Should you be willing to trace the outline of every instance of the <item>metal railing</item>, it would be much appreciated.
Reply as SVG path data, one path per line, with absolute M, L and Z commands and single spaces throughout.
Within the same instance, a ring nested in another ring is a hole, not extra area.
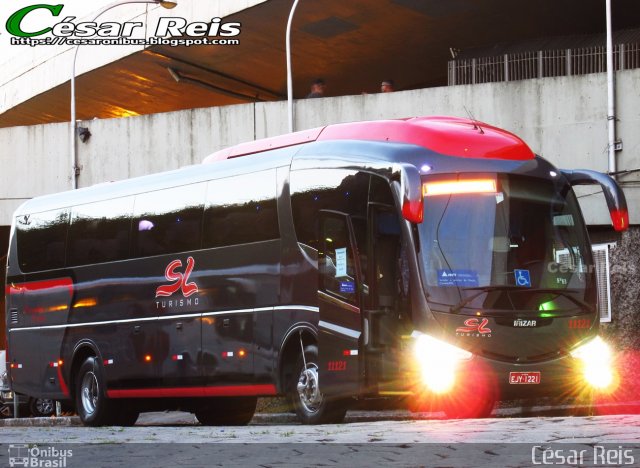
M 527 52 L 469 59 L 453 60 L 448 62 L 448 85 L 459 85 L 521 80 L 538 78 L 589 74 L 606 72 L 606 47 L 595 47 Z M 614 65 L 616 70 L 640 68 L 640 44 L 618 44 L 614 46 Z

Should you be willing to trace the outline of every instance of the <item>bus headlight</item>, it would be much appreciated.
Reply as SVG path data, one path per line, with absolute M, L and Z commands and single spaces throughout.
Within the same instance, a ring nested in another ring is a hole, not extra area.
M 571 351 L 570 355 L 581 362 L 584 379 L 593 387 L 599 389 L 605 389 L 611 385 L 613 381 L 613 373 L 612 352 L 610 347 L 597 335 L 595 338 Z
M 473 355 L 472 353 L 422 333 L 415 332 L 411 335 L 415 338 L 414 349 L 414 356 L 419 367 L 423 384 L 430 390 L 435 393 L 441 394 L 450 390 L 455 382 L 455 378 L 456 370 L 460 362 L 470 360 Z

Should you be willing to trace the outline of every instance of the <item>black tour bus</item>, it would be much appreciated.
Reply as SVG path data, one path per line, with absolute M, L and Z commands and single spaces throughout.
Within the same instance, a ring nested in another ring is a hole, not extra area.
M 612 354 L 598 335 L 597 290 L 589 239 L 572 184 L 601 184 L 617 231 L 627 229 L 628 217 L 623 192 L 609 176 L 588 170 L 560 170 L 536 155 L 516 135 L 466 118 L 431 117 L 334 125 L 240 145 L 215 153 L 198 166 L 36 198 L 24 203 L 14 215 L 7 266 L 6 303 L 9 378 L 14 391 L 34 397 L 73 401 L 85 425 L 133 424 L 141 411 L 178 408 L 193 412 L 202 424 L 247 424 L 255 411 L 257 397 L 286 396 L 303 423 L 338 422 L 354 399 L 401 397 L 417 408 L 438 407 L 455 417 L 488 416 L 496 401 L 545 395 L 567 395 L 610 388 L 615 384 Z

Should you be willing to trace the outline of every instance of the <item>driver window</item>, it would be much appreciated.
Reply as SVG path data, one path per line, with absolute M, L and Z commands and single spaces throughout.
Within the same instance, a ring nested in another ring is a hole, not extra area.
M 354 253 L 349 238 L 349 232 L 346 217 L 329 216 L 321 218 L 322 248 L 320 254 L 320 272 L 321 290 L 338 297 L 352 304 L 357 302 L 356 274 L 354 260 Z

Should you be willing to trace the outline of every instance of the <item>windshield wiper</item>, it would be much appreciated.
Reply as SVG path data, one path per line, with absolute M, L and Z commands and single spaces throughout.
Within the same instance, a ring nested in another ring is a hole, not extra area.
M 460 302 L 450 308 L 450 313 L 457 313 L 464 307 L 478 297 L 485 293 L 504 290 L 509 291 L 516 291 L 545 294 L 552 294 L 561 295 L 580 307 L 585 309 L 591 313 L 594 311 L 592 306 L 586 302 L 573 296 L 571 293 L 576 291 L 573 291 L 564 289 L 542 288 L 528 288 L 510 285 L 495 285 L 491 286 L 460 288 L 464 290 L 478 290 L 479 292 L 461 300 Z
M 522 287 L 510 285 L 495 285 L 491 286 L 473 287 L 460 288 L 466 290 L 478 290 L 479 292 L 461 300 L 460 302 L 450 308 L 450 313 L 455 313 L 459 312 L 462 308 L 475 299 L 483 294 L 488 292 L 504 290 L 523 289 Z
M 568 300 L 592 313 L 594 312 L 594 307 L 583 300 L 582 300 L 575 297 L 570 293 L 578 291 L 573 290 L 559 289 L 547 288 L 542 289 L 534 289 L 533 291 L 540 293 L 547 294 L 556 294 L 567 298 Z

